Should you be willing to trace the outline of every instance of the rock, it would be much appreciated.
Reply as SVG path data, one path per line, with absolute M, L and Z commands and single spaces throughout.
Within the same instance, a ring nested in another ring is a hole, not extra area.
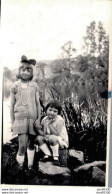
M 103 186 L 105 185 L 105 172 L 100 169 L 97 167 L 93 167 L 92 175 L 92 179 L 91 182 L 98 185 Z
M 57 175 L 70 176 L 70 169 L 66 167 L 54 166 L 52 162 L 44 162 L 40 161 L 39 164 L 39 168 L 42 172 L 43 174 L 52 175 Z
M 69 159 L 68 157 L 68 166 L 72 167 L 73 169 L 76 168 L 76 167 L 84 164 L 84 153 L 80 151 L 70 149 L 68 155 Z
M 96 167 L 103 168 L 101 167 L 106 165 L 106 162 L 104 161 L 93 161 L 95 162 L 85 164 L 79 167 L 74 169 L 74 172 L 82 171 L 86 171 L 90 169 L 92 167 Z
M 2 170 L 6 168 L 8 166 L 9 162 L 9 155 L 8 154 L 4 152 L 3 154 L 2 163 Z
M 41 184 L 44 185 L 42 184 L 49 185 L 70 185 L 71 183 L 71 173 L 70 169 L 69 169 L 66 167 L 54 166 L 52 162 L 51 161 L 47 162 L 45 162 L 39 161 L 39 168 L 41 171 L 41 180 L 42 178 Z
M 68 149 L 64 148 L 66 149 L 61 149 L 60 147 L 59 152 L 59 159 L 60 165 L 63 165 L 67 166 L 68 153 Z
M 101 167 L 106 165 L 106 162 L 104 161 L 96 161 L 91 163 L 85 164 L 79 167 L 74 169 L 73 178 L 72 176 L 73 181 L 72 179 L 73 184 L 79 185 L 90 186 L 100 186 L 104 185 L 105 181 L 104 178 L 105 180 L 104 176 L 105 178 L 105 172 L 100 169 Z M 98 168 L 99 169 L 98 172 L 98 174 L 96 172 Z M 97 179 L 97 174 L 98 176 L 98 177 Z M 96 180 L 99 179 L 99 183 L 98 180 Z

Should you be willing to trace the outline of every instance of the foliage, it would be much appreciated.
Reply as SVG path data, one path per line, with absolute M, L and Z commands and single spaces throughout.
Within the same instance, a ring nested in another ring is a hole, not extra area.
M 67 101 L 68 102 L 64 102 L 64 104 L 63 108 L 66 113 L 66 117 L 65 118 L 69 136 L 69 147 L 72 148 L 79 150 L 81 150 L 84 152 L 85 160 L 85 161 L 104 160 L 106 159 L 106 143 L 107 123 L 107 115 L 102 110 L 102 106 L 100 106 L 98 110 L 95 106 L 91 109 L 83 109 L 79 103 L 79 106 L 77 108 L 73 106 L 73 105 L 71 102 Z M 101 101 L 98 103 L 102 103 Z
M 96 39 L 95 41 L 96 37 L 95 38 L 96 30 L 96 24 L 94 20 L 93 23 L 92 21 L 88 27 L 87 25 L 86 36 L 87 37 L 84 37 L 85 46 L 84 47 L 86 51 L 87 55 L 88 54 L 94 55 L 96 50 L 97 44 L 96 43 Z
M 47 66 L 47 62 L 43 62 L 37 63 L 36 68 L 37 72 L 35 81 L 37 82 L 40 88 L 40 98 L 41 104 L 44 113 L 44 107 L 49 100 L 53 98 L 60 100 L 63 106 L 63 115 L 65 118 L 70 140 L 70 147 L 84 151 L 86 159 L 89 158 L 89 160 L 101 159 L 105 159 L 106 151 L 106 142 L 107 110 L 107 98 L 101 98 L 102 95 L 108 91 L 108 69 L 109 47 L 109 40 L 108 36 L 105 31 L 102 23 L 100 21 L 97 26 L 96 21 L 92 21 L 87 27 L 86 34 L 84 37 L 83 53 L 77 56 L 76 55 L 76 50 L 73 45 L 72 41 L 68 41 L 61 47 L 62 51 L 60 58 L 52 61 Z M 9 81 L 11 78 L 11 72 L 6 68 L 4 74 Z M 9 74 L 6 73 L 9 72 Z
M 8 67 L 4 67 L 4 77 L 10 80 L 12 80 L 12 73 L 10 69 Z
M 88 27 L 87 25 L 86 36 L 83 37 L 84 41 L 83 49 L 85 50 L 85 54 L 87 55 L 96 56 L 103 56 L 105 52 L 107 54 L 109 49 L 109 45 L 108 34 L 107 36 L 105 29 L 104 31 L 103 23 L 101 22 L 99 22 L 97 26 L 95 21 L 93 21 L 93 23 L 92 21 Z
M 109 43 L 108 38 L 101 22 L 97 25 L 93 20 L 87 28 L 86 36 L 84 38 L 84 49 L 86 52 L 82 55 L 75 57 L 74 56 L 73 52 L 75 52 L 72 41 L 70 41 L 62 46 L 62 53 L 60 59 L 53 62 L 51 66 L 52 77 L 50 79 L 50 86 L 52 85 L 58 93 L 57 97 L 52 95 L 52 98 L 59 98 L 63 105 L 63 115 L 65 118 L 69 135 L 70 141 L 70 147 L 74 147 L 76 149 L 81 149 L 84 151 L 86 159 L 89 158 L 89 160 L 100 159 L 105 159 L 106 155 L 106 144 L 107 112 L 107 100 L 100 97 L 102 93 L 108 90 L 108 65 L 109 47 Z
M 8 98 L 9 96 L 9 89 L 12 83 L 13 79 L 12 78 L 12 74 L 11 70 L 7 67 L 4 67 L 3 80 L 3 87 L 4 85 L 3 90 L 3 96 L 4 98 Z

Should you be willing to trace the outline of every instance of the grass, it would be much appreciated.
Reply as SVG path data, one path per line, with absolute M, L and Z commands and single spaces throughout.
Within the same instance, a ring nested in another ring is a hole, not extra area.
M 94 100 L 94 105 L 91 101 L 90 102 L 91 98 L 89 98 L 88 105 L 87 107 L 84 107 L 79 103 L 78 107 L 74 107 L 73 103 L 74 102 L 69 100 L 65 101 L 64 100 L 63 111 L 63 115 L 65 119 L 69 137 L 69 147 L 75 149 L 80 150 L 84 152 L 85 160 L 85 161 L 89 161 L 91 162 L 95 160 L 106 160 L 106 151 L 107 131 L 107 115 L 105 109 L 106 111 L 106 103 L 104 99 L 99 99 L 99 101 Z

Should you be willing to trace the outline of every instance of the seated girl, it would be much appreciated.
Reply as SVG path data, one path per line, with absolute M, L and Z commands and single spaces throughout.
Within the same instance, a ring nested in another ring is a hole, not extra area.
M 47 116 L 43 118 L 43 119 L 41 122 L 41 128 L 37 129 L 39 134 L 36 139 L 38 144 L 40 148 L 44 153 L 45 155 L 43 159 L 43 161 L 48 161 L 51 157 L 52 155 L 53 159 L 53 164 L 55 165 L 59 165 L 59 146 L 62 148 L 66 147 L 67 149 L 68 145 L 68 136 L 66 128 L 64 119 L 60 116 L 60 115 L 62 108 L 59 101 L 55 100 L 52 100 L 47 104 L 46 108 L 46 112 Z M 50 145 L 51 151 L 50 150 L 48 147 L 48 143 Z M 52 154 L 51 152 L 52 150 Z

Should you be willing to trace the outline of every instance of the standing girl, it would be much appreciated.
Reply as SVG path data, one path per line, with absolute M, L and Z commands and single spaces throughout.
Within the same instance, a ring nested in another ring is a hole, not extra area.
M 33 77 L 33 68 L 30 61 L 26 59 L 22 60 L 20 64 L 18 75 L 19 81 L 16 81 L 12 86 L 10 92 L 10 96 L 11 102 L 10 111 L 12 126 L 13 133 L 14 135 L 18 134 L 19 145 L 18 154 L 17 152 L 16 161 L 17 159 L 19 169 L 22 170 L 24 162 L 26 149 L 27 150 L 28 164 L 28 169 L 32 171 L 34 156 L 35 153 L 34 148 L 34 141 L 36 133 L 35 132 L 34 128 L 34 124 L 39 127 L 40 125 L 41 110 L 40 106 L 39 97 L 39 89 L 36 83 L 32 81 Z

